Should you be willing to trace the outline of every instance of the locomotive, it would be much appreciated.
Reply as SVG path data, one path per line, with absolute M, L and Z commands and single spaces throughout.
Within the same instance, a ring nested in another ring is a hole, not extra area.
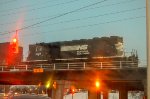
M 118 36 L 112 36 L 108 37 L 97 37 L 90 39 L 84 39 L 68 41 L 64 41 L 47 43 L 38 43 L 29 45 L 29 53 L 27 59 L 27 61 L 34 62 L 36 61 L 41 62 L 39 61 L 43 62 L 45 61 L 49 63 L 53 63 L 72 62 L 95 62 L 100 61 L 98 62 L 117 61 L 132 61 L 137 63 L 138 61 L 138 56 L 136 51 L 132 51 L 131 54 L 132 55 L 126 56 L 126 55 L 123 48 L 123 38 Z

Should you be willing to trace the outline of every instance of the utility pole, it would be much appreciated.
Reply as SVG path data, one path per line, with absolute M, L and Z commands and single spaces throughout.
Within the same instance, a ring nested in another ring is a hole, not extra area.
M 73 93 L 72 95 L 72 99 L 73 99 Z
M 150 11 L 149 13 L 150 9 L 150 1 L 148 0 L 146 0 L 146 28 L 147 36 L 146 34 L 147 38 L 147 99 L 150 99 L 150 92 L 149 94 L 150 90 L 150 78 L 149 80 L 150 76 L 150 24 L 149 26 L 150 22 Z

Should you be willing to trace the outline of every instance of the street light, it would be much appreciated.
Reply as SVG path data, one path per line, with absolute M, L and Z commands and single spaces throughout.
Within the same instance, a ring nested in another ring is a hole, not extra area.
M 50 81 L 48 81 L 46 85 L 46 93 L 47 95 L 47 90 L 50 86 Z
M 100 97 L 99 93 L 100 87 L 100 81 L 96 80 L 95 85 L 96 87 L 97 99 L 101 98 Z
M 50 87 L 50 83 L 49 81 L 46 85 L 46 88 L 49 88 Z
M 73 99 L 73 95 L 75 91 L 75 89 L 73 88 L 71 89 L 72 99 Z
M 100 83 L 101 82 L 97 81 L 95 83 L 96 88 L 99 89 L 100 87 Z

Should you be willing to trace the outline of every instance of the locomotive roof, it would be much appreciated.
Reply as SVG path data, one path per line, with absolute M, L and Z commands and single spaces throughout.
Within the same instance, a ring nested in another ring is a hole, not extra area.
M 123 37 L 115 36 L 111 36 L 109 37 L 95 37 L 91 39 L 81 39 L 77 40 L 65 41 L 59 41 L 47 43 L 41 42 L 43 43 L 36 43 L 36 44 L 37 45 L 41 45 L 39 44 L 44 45 L 58 45 L 63 44 L 61 45 L 66 44 L 70 44 L 83 43 L 88 43 L 86 42 L 91 41 L 104 40 L 109 40 L 107 41 L 111 40 L 111 42 L 114 41 L 112 42 L 116 42 L 117 39 L 117 43 L 119 40 L 119 42 L 123 42 Z M 34 44 L 32 44 L 30 45 L 36 45 Z

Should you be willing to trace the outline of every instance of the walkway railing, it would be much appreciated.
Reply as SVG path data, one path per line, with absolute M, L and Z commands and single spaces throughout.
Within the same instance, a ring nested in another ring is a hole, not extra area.
M 42 69 L 47 71 L 50 70 L 85 70 L 100 69 L 117 69 L 132 68 L 136 68 L 138 67 L 138 63 L 137 62 L 129 61 L 113 61 L 109 62 L 82 62 L 66 63 L 61 63 L 45 64 L 38 64 L 28 65 L 24 65 L 8 66 L 0 66 L 0 71 L 12 71 L 10 72 L 17 71 L 34 71 L 32 70 L 38 68 L 42 68 Z

